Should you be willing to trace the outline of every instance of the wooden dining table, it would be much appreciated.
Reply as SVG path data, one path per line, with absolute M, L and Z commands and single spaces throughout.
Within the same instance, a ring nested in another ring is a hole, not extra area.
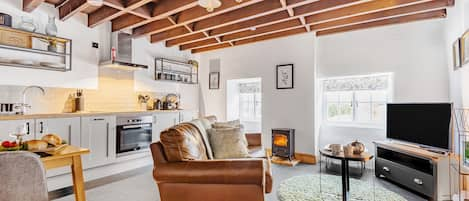
M 41 158 L 41 162 L 42 161 L 46 170 L 67 166 L 71 167 L 73 182 L 73 188 L 75 195 L 75 201 L 86 201 L 83 172 L 82 162 L 81 155 L 90 153 L 89 149 L 82 148 L 70 145 L 68 145 L 63 148 L 57 151 L 51 152 L 46 152 L 52 156 L 48 156 Z

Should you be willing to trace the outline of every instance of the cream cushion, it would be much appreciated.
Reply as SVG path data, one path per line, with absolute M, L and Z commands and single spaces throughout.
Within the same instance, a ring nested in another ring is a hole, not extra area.
M 242 126 L 240 122 L 240 120 L 232 120 L 234 121 L 220 122 L 216 122 L 212 124 L 212 127 L 215 128 L 229 128 L 238 127 L 242 127 Z
M 215 128 L 207 130 L 209 135 L 210 141 L 211 146 L 214 153 L 214 158 L 217 159 L 244 158 L 248 158 L 250 157 L 248 149 L 247 140 L 241 128 L 222 128 L 216 129 Z

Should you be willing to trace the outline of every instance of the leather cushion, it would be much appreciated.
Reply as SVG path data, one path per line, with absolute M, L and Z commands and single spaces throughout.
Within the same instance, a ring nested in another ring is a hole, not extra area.
M 204 142 L 202 138 L 198 129 L 194 125 L 186 123 L 182 123 L 166 130 L 160 133 L 160 140 L 164 150 L 167 160 L 171 162 L 175 162 L 189 160 L 207 160 L 208 158 Z

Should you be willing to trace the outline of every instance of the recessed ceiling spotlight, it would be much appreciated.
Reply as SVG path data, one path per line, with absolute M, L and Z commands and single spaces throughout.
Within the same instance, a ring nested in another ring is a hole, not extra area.
M 251 27 L 250 30 L 252 31 L 254 31 L 258 28 L 254 27 Z
M 238 3 L 244 2 L 243 1 L 243 0 L 234 0 Z

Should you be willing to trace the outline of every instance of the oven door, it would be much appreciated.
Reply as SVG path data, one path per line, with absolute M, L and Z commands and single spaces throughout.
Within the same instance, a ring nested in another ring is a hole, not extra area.
M 117 145 L 116 150 L 118 154 L 127 152 L 138 151 L 142 149 L 147 149 L 151 143 L 152 137 L 152 123 L 147 123 L 149 124 L 127 125 L 117 126 Z

